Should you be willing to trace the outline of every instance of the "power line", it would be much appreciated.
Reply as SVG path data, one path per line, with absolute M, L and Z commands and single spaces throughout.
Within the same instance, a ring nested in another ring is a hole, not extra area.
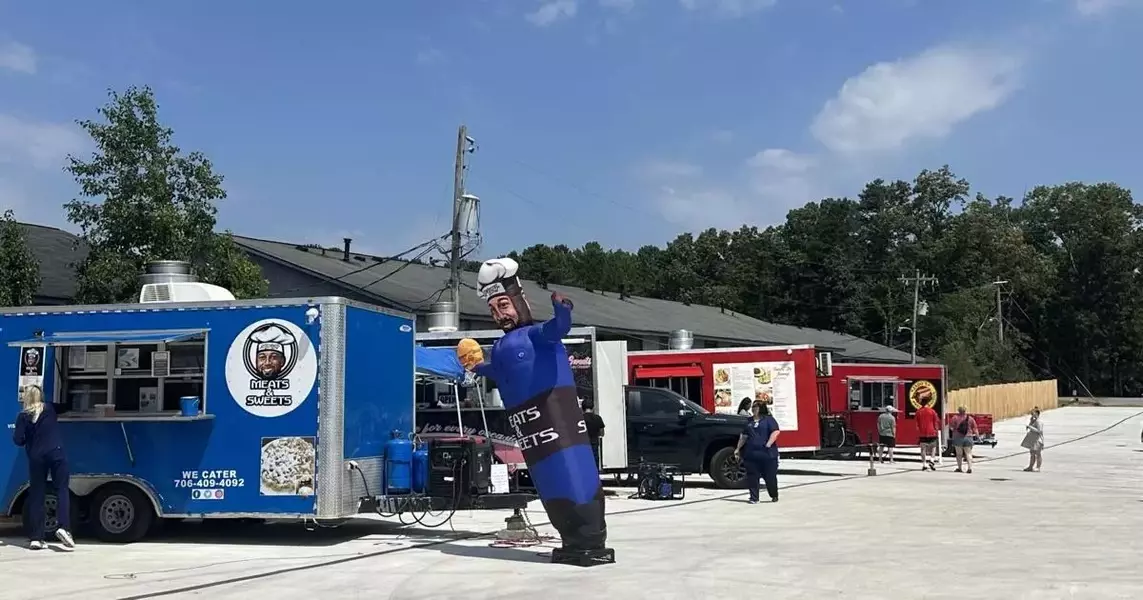
M 329 277 L 315 272 L 313 275 L 319 277 L 320 281 L 289 289 L 275 294 L 277 296 L 283 296 L 292 294 L 329 283 L 338 283 L 347 284 L 346 278 L 368 271 L 386 263 L 399 260 L 405 255 L 436 243 L 447 238 L 450 234 L 445 234 L 431 240 L 424 242 L 397 254 L 382 258 L 374 258 L 375 262 L 336 277 Z M 353 287 L 362 289 L 358 286 L 348 284 Z
M 912 283 L 913 289 L 913 314 L 909 329 L 911 333 L 911 363 L 915 365 L 916 361 L 918 318 L 920 311 L 920 296 L 919 294 L 921 285 L 935 285 L 939 283 L 935 276 L 922 276 L 919 269 L 915 269 L 913 277 L 901 276 L 898 280 L 907 285 Z

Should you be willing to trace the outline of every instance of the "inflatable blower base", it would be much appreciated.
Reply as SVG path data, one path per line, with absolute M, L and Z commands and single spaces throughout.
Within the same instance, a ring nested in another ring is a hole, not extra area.
M 610 564 L 615 562 L 615 554 L 613 549 L 607 548 L 603 548 L 592 550 L 570 550 L 562 548 L 557 548 L 552 551 L 551 562 L 554 564 L 566 564 L 578 566 L 587 567 L 605 564 Z

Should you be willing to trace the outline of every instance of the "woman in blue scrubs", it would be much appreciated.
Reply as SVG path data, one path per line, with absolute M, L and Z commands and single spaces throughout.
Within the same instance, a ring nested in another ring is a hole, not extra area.
M 752 415 L 750 421 L 745 425 L 735 450 L 735 457 L 743 462 L 746 469 L 747 484 L 749 491 L 749 503 L 758 504 L 760 492 L 759 478 L 764 480 L 767 492 L 773 503 L 778 501 L 777 471 L 779 454 L 776 442 L 780 434 L 779 424 L 770 413 L 767 403 L 755 402 L 752 406 Z

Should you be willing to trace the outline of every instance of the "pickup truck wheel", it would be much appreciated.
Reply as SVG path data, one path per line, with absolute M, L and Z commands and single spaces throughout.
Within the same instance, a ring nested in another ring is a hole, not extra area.
M 726 447 L 715 452 L 708 467 L 708 473 L 718 487 L 722 489 L 738 489 L 745 486 L 746 475 L 745 468 L 741 461 L 734 458 L 734 448 Z

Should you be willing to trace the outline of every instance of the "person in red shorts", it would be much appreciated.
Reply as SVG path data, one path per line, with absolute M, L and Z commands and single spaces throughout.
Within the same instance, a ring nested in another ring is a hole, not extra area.
M 921 406 L 916 412 L 914 417 L 918 428 L 919 440 L 922 462 L 922 471 L 930 470 L 935 471 L 935 465 L 939 452 L 939 433 L 941 425 L 939 416 L 933 407 L 926 404 Z

